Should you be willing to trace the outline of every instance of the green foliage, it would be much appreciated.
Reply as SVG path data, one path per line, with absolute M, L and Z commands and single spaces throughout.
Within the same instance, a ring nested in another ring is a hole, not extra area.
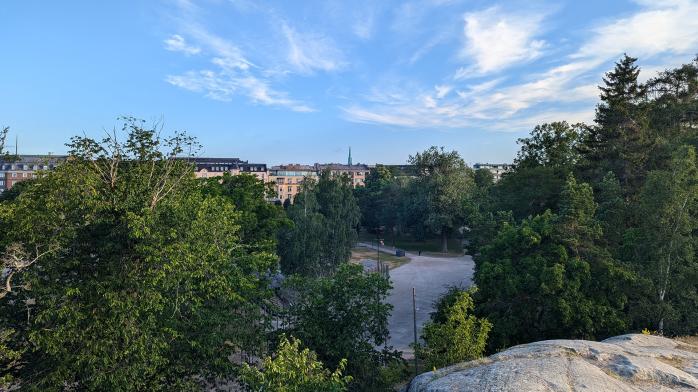
M 518 139 L 521 148 L 515 160 L 515 170 L 505 175 L 502 179 L 492 190 L 494 211 L 511 211 L 515 218 L 520 219 L 539 214 L 549 209 L 553 211 L 557 210 L 561 192 L 564 186 L 567 176 L 573 172 L 575 166 L 581 159 L 578 149 L 588 132 L 588 127 L 583 124 L 575 124 L 571 125 L 566 122 L 554 122 L 536 126 L 529 137 Z
M 579 162 L 580 156 L 578 149 L 588 131 L 588 127 L 584 124 L 571 124 L 564 121 L 560 122 L 546 123 L 535 127 L 532 131 L 529 137 L 519 139 L 518 143 L 522 146 L 514 162 L 518 168 L 527 167 L 536 167 L 541 166 L 548 167 L 565 168 L 569 169 Z
M 421 337 L 425 343 L 416 347 L 416 355 L 429 369 L 443 367 L 453 364 L 478 358 L 482 356 L 485 351 L 488 335 L 492 327 L 491 323 L 486 319 L 479 319 L 473 315 L 474 304 L 471 296 L 476 290 L 463 291 L 457 288 L 452 288 L 436 303 L 436 311 L 432 316 L 432 321 L 424 325 Z
M 281 228 L 290 224 L 281 206 L 268 202 L 269 195 L 275 194 L 272 184 L 265 184 L 255 176 L 245 173 L 233 176 L 227 173 L 221 178 L 211 178 L 202 180 L 204 190 L 207 194 L 226 197 L 233 203 L 240 214 L 240 240 L 248 246 L 254 246 L 256 250 L 271 252 L 276 250 L 277 231 Z
M 547 210 L 557 210 L 561 191 L 569 171 L 553 167 L 538 166 L 517 168 L 514 172 L 506 174 L 492 189 L 493 201 L 492 199 L 493 211 L 510 211 L 517 220 L 544 213 Z
M 297 297 L 289 310 L 289 333 L 301 339 L 309 348 L 318 353 L 319 358 L 330 367 L 337 367 L 342 359 L 347 359 L 347 373 L 353 377 L 352 389 L 365 390 L 379 390 L 385 385 L 381 385 L 381 366 L 399 358 L 397 353 L 379 348 L 385 345 L 389 334 L 388 327 L 388 319 L 392 306 L 384 302 L 390 288 L 390 282 L 378 274 L 366 274 L 360 265 L 344 264 L 331 277 L 311 278 L 296 276 L 291 279 L 289 285 L 297 293 Z
M 414 190 L 412 203 L 418 210 L 419 219 L 427 231 L 441 236 L 442 241 L 442 252 L 448 252 L 448 237 L 457 229 L 464 225 L 467 215 L 466 205 L 474 184 L 473 174 L 456 151 L 447 152 L 442 148 L 432 147 L 427 150 L 410 157 L 409 162 L 416 167 L 418 176 L 414 183 Z
M 698 327 L 698 321 L 694 314 L 698 296 L 696 289 L 696 282 L 698 278 L 698 261 L 695 257 L 695 233 L 698 228 L 696 213 L 698 198 L 698 173 L 695 150 L 691 147 L 686 146 L 675 152 L 671 170 L 660 170 L 650 172 L 640 194 L 638 207 L 640 224 L 636 232 L 634 247 L 639 270 L 648 281 L 648 296 L 642 299 L 650 301 L 642 307 L 650 313 L 638 316 L 658 329 L 661 334 L 666 327 L 673 332 L 691 332 Z
M 267 282 L 261 277 L 276 265 L 276 257 L 261 246 L 246 246 L 241 239 L 242 214 L 227 197 L 206 194 L 195 180 L 188 162 L 172 158 L 196 146 L 184 133 L 162 140 L 155 128 L 144 128 L 141 122 L 128 118 L 123 126 L 128 140 L 119 143 L 116 133 L 100 142 L 87 138 L 74 138 L 71 144 L 71 158 L 55 170 L 35 180 L 14 199 L 0 204 L 2 220 L 0 243 L 14 277 L 11 290 L 0 301 L 0 327 L 17 331 L 8 344 L 12 350 L 23 351 L 22 366 L 12 372 L 26 390 L 64 390 L 66 385 L 82 390 L 188 390 L 198 388 L 198 379 L 206 380 L 231 373 L 233 365 L 227 358 L 237 351 L 255 352 L 261 344 L 268 323 L 261 309 L 268 297 Z
M 8 342 L 12 339 L 12 335 L 16 332 L 11 329 L 2 329 L 0 332 L 0 389 L 5 388 L 9 388 L 13 380 L 12 374 L 15 370 L 21 357 L 21 353 L 8 346 Z
M 309 276 L 329 275 L 337 268 L 351 258 L 351 248 L 356 240 L 360 213 L 349 180 L 346 176 L 333 176 L 327 171 L 321 174 L 317 183 L 309 181 L 303 184 L 302 190 L 296 198 L 294 204 L 288 208 L 287 213 L 293 225 L 280 231 L 279 238 L 278 252 L 281 259 L 281 269 L 286 273 L 296 273 Z
M 379 166 L 371 170 L 365 181 L 365 186 L 355 188 L 354 193 L 361 212 L 361 225 L 370 230 L 374 230 L 385 225 L 385 220 L 381 218 L 386 208 L 390 208 L 390 204 L 386 203 L 387 199 L 384 195 L 394 178 L 391 172 L 385 166 Z
M 614 173 L 620 182 L 624 195 L 632 195 L 637 192 L 646 172 L 646 164 L 648 160 L 648 150 L 652 149 L 653 141 L 649 135 L 646 107 L 643 103 L 646 97 L 647 87 L 638 81 L 639 69 L 635 63 L 638 59 L 625 55 L 616 65 L 613 71 L 607 73 L 603 80 L 603 85 L 599 87 L 601 91 L 601 101 L 596 110 L 596 127 L 591 127 L 586 139 L 581 147 L 586 163 L 581 169 L 585 177 L 597 183 L 610 171 Z
M 301 342 L 293 337 L 289 340 L 283 335 L 274 357 L 265 357 L 261 365 L 262 370 L 244 364 L 241 373 L 241 379 L 251 391 L 268 392 L 314 392 L 318 391 L 339 392 L 347 390 L 347 385 L 351 380 L 351 376 L 342 376 L 347 360 L 341 360 L 336 370 L 332 372 L 324 368 L 322 362 L 318 361 L 315 353 L 306 348 L 301 350 Z
M 476 260 L 475 281 L 480 290 L 478 294 L 478 313 L 486 316 L 494 325 L 490 346 L 495 349 L 532 341 L 553 338 L 600 338 L 622 331 L 627 325 L 621 312 L 627 300 L 621 287 L 629 277 L 596 242 L 600 235 L 600 227 L 594 216 L 596 206 L 593 200 L 591 188 L 586 184 L 578 184 L 573 178 L 569 178 L 562 193 L 560 215 L 555 215 L 549 211 L 531 218 L 525 219 L 518 225 L 504 224 L 494 240 L 482 250 L 482 254 Z
M 494 176 L 490 170 L 481 168 L 474 171 L 474 181 L 477 188 L 482 189 L 486 189 L 494 184 Z

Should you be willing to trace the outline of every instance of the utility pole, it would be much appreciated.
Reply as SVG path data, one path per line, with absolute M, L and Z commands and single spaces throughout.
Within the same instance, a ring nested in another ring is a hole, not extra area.
M 414 343 L 414 357 L 415 377 L 419 376 L 418 375 L 418 368 L 417 347 L 418 341 L 417 334 L 416 311 L 416 290 L 413 286 L 412 291 L 413 313 L 413 321 Z

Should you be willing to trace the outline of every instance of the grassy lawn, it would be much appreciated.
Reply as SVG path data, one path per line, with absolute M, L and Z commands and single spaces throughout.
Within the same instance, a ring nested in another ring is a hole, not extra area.
M 352 250 L 352 254 L 351 261 L 357 263 L 361 260 L 364 259 L 377 260 L 377 252 L 371 249 L 363 247 L 353 247 Z M 410 261 L 409 257 L 397 257 L 388 253 L 380 252 L 380 260 L 388 265 L 391 270 Z
M 407 236 L 394 238 L 392 235 L 387 234 L 383 237 L 385 246 L 395 246 L 396 248 L 415 253 L 421 250 L 423 255 L 428 255 L 445 256 L 441 251 L 441 240 L 438 238 L 431 238 L 419 241 Z M 448 241 L 448 255 L 458 256 L 463 254 L 462 243 L 460 239 L 452 238 Z M 372 240 L 375 241 L 376 235 L 363 230 L 359 235 L 359 240 L 363 242 L 371 243 Z

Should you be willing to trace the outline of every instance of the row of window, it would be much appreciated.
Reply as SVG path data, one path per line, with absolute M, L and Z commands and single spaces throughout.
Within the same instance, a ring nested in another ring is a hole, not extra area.
M 24 172 L 20 173 L 16 172 L 11 172 L 13 173 L 6 173 L 6 177 L 17 178 L 34 178 L 38 175 L 35 173 L 28 173 Z
M 35 165 L 21 164 L 4 164 L 2 167 L 3 170 L 49 170 L 51 166 L 47 165 L 41 165 L 33 164 Z

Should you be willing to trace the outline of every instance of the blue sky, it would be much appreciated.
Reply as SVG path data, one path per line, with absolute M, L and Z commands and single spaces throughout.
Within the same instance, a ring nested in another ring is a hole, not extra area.
M 688 61 L 698 53 L 698 1 L 681 0 L 593 1 L 523 1 L 431 0 L 398 2 L 361 0 L 343 1 L 162 0 L 76 1 L 3 0 L 0 5 L 0 125 L 9 125 L 22 153 L 65 153 L 64 143 L 75 133 L 101 137 L 103 129 L 115 126 L 118 115 L 131 115 L 151 121 L 163 121 L 167 130 L 186 130 L 204 145 L 203 156 L 232 156 L 272 164 L 346 161 L 347 148 L 351 145 L 355 162 L 404 163 L 409 155 L 435 144 L 459 151 L 467 162 L 511 162 L 517 149 L 516 139 L 525 135 L 536 124 L 552 120 L 591 121 L 598 94 L 596 87 L 602 76 L 624 52 L 640 58 L 643 78 Z

